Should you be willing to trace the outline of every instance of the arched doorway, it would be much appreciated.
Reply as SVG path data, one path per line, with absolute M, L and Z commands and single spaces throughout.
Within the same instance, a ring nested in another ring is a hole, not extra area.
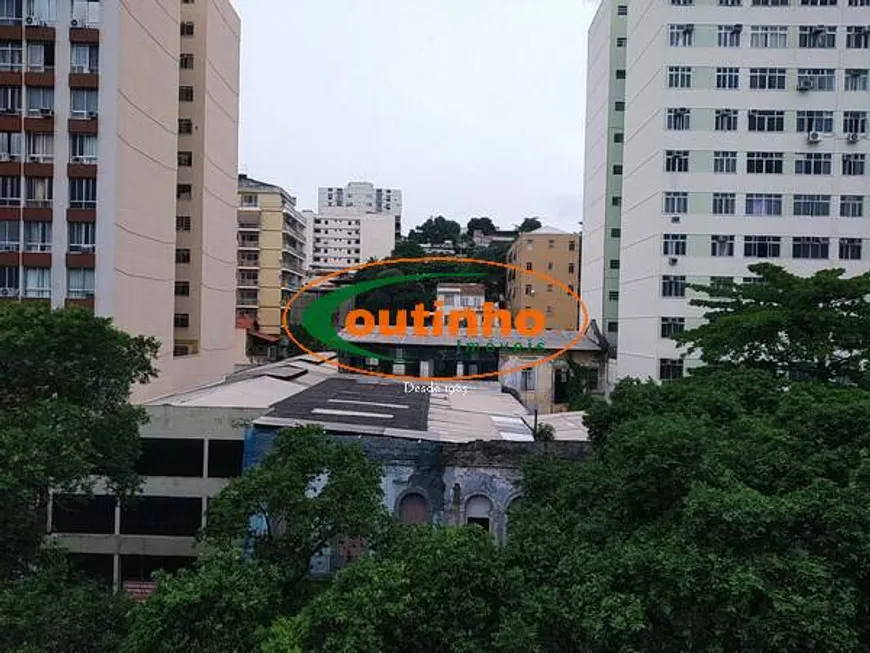
M 424 525 L 429 523 L 429 508 L 426 499 L 419 493 L 413 492 L 407 494 L 400 500 L 398 508 L 398 514 L 400 521 L 406 524 L 411 524 Z
M 477 495 L 471 497 L 466 504 L 466 524 L 479 526 L 488 531 L 491 530 L 493 506 L 491 501 L 486 496 Z

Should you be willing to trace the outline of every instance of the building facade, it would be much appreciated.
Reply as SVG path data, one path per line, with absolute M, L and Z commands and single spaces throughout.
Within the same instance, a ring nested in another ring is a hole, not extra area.
M 324 211 L 316 214 L 309 211 L 304 211 L 307 229 L 306 238 L 308 268 L 310 276 L 316 276 L 363 263 L 371 259 L 384 259 L 392 253 L 396 242 L 393 215 L 385 213 L 362 214 L 354 207 L 329 207 Z
M 240 174 L 238 179 L 239 187 L 236 316 L 237 326 L 248 328 L 256 322 L 261 332 L 273 336 L 281 335 L 282 309 L 297 290 L 304 284 L 306 264 L 305 259 L 306 224 L 304 216 L 296 208 L 296 199 L 279 186 L 268 184 Z
M 524 270 L 538 272 L 560 281 L 572 291 L 577 291 L 580 286 L 580 235 L 544 226 L 533 232 L 521 233 L 511 246 L 506 259 L 507 263 L 517 266 Z M 557 286 L 540 277 L 508 269 L 506 286 L 508 306 L 514 316 L 523 309 L 536 309 L 547 316 L 547 329 L 562 329 L 577 330 L 580 325 L 580 312 L 578 303 Z
M 793 0 L 754 0 L 744 3 L 728 0 L 639 0 L 633 3 L 607 2 L 601 11 L 626 24 L 626 37 L 597 25 L 614 40 L 625 37 L 625 65 L 614 57 L 590 59 L 590 79 L 625 80 L 624 119 L 624 162 L 604 159 L 609 148 L 590 149 L 586 164 L 591 170 L 606 166 L 603 174 L 623 177 L 622 195 L 606 197 L 586 219 L 591 224 L 606 223 L 602 204 L 618 201 L 622 210 L 619 259 L 601 256 L 601 265 L 620 269 L 618 375 L 665 380 L 681 376 L 699 361 L 687 358 L 670 337 L 701 322 L 703 310 L 690 306 L 692 283 L 752 283 L 754 278 L 746 266 L 763 260 L 805 276 L 820 269 L 842 267 L 849 275 L 867 270 L 867 178 L 870 34 L 866 0 Z M 590 92 L 589 105 L 602 102 Z
M 181 387 L 217 380 L 232 369 L 234 257 L 226 243 L 234 227 L 235 175 L 237 163 L 239 19 L 228 0 L 206 0 L 195 4 L 66 0 L 11 1 L 0 3 L 0 37 L 5 55 L 0 66 L 0 300 L 44 302 L 54 308 L 78 306 L 112 318 L 117 326 L 129 332 L 157 337 L 161 342 L 159 380 L 134 392 L 134 400 L 165 394 Z M 209 213 L 208 226 L 200 218 Z
M 330 214 L 332 208 L 339 208 L 352 209 L 359 214 L 388 214 L 394 217 L 394 241 L 399 241 L 401 237 L 402 203 L 402 193 L 400 189 L 377 188 L 370 182 L 350 182 L 344 187 L 332 187 L 320 188 L 318 194 L 318 213 Z

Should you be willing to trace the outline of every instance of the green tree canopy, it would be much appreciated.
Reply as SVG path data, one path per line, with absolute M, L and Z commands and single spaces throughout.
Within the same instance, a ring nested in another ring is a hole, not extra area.
M 105 475 L 110 489 L 123 494 L 132 491 L 139 483 L 134 470 L 139 454 L 138 428 L 145 420 L 144 410 L 127 403 L 132 384 L 148 382 L 157 374 L 152 364 L 160 345 L 153 338 L 133 337 L 114 328 L 110 321 L 79 310 L 50 311 L 47 307 L 19 303 L 0 305 L 0 580 L 25 569 L 40 548 L 45 529 L 49 487 L 69 492 L 89 490 L 92 475 Z
M 489 217 L 474 217 L 469 220 L 466 227 L 467 234 L 472 234 L 477 230 L 481 231 L 484 235 L 490 235 L 496 232 L 498 229 Z
M 521 232 L 519 233 L 531 232 L 541 228 L 542 224 L 538 217 L 530 217 L 523 220 L 521 224 L 516 226 L 516 231 Z
M 445 218 L 439 215 L 428 219 L 421 225 L 413 229 L 409 234 L 408 239 L 414 242 L 418 243 L 441 244 L 448 240 L 457 243 L 462 229 L 459 223 Z
M 700 349 L 704 360 L 709 363 L 725 362 L 771 370 L 795 378 L 813 379 L 824 382 L 839 380 L 870 388 L 870 375 L 867 368 L 870 350 L 870 273 L 844 279 L 844 269 L 822 270 L 808 277 L 797 276 L 775 265 L 760 263 L 748 267 L 759 279 L 758 283 L 691 287 L 707 296 L 694 299 L 690 303 L 707 309 L 707 323 L 679 335 L 678 342 L 689 345 L 691 351 Z

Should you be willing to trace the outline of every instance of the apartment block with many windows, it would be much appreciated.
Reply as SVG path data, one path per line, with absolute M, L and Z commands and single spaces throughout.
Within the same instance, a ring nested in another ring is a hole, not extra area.
M 382 259 L 388 257 L 393 251 L 396 241 L 394 228 L 395 222 L 392 213 L 361 213 L 355 206 L 329 207 L 321 212 L 302 211 L 306 221 L 306 260 L 310 276 L 317 276 L 359 264 L 374 259 Z
M 305 283 L 305 249 L 306 227 L 305 218 L 296 208 L 296 199 L 281 187 L 256 180 L 240 173 L 238 181 L 239 187 L 236 314 L 237 327 L 250 328 L 256 324 L 261 332 L 275 337 L 282 333 L 282 311 L 295 292 Z
M 239 19 L 227 0 L 178 1 L 173 12 L 171 3 L 83 0 L 0 0 L 0 301 L 43 302 L 53 307 L 78 306 L 112 318 L 117 326 L 132 333 L 156 336 L 162 343 L 159 380 L 134 392 L 137 400 L 216 380 L 232 370 L 235 255 L 233 248 L 236 191 Z M 198 65 L 202 76 L 190 85 L 200 89 L 201 103 L 190 113 L 191 144 L 179 146 L 179 70 L 188 60 L 180 55 L 191 50 L 183 34 L 186 23 L 197 23 L 204 47 Z M 177 248 L 188 249 L 191 273 L 183 278 L 204 309 L 180 311 L 175 304 Z M 200 354 L 180 366 L 172 358 L 179 312 L 191 314 L 192 336 Z M 211 198 L 207 207 L 193 206 L 182 223 L 176 208 L 180 174 L 194 196 Z M 179 224 L 195 237 L 187 243 L 176 244 Z M 179 168 L 188 159 L 179 150 L 186 150 L 198 168 Z M 201 229 L 203 210 L 211 211 L 208 230 Z M 204 278 L 214 290 L 202 291 Z
M 402 193 L 400 189 L 376 188 L 371 182 L 350 182 L 344 187 L 323 187 L 318 190 L 318 213 L 330 213 L 332 208 L 338 208 L 342 213 L 375 214 L 388 214 L 394 216 L 395 234 L 395 243 L 401 239 Z
M 590 59 L 590 80 L 601 77 L 606 64 L 608 78 L 625 80 L 623 162 L 607 164 L 609 174 L 622 177 L 619 265 L 618 376 L 664 379 L 678 377 L 698 361 L 686 358 L 670 337 L 701 322 L 702 310 L 689 305 L 692 283 L 753 283 L 747 265 L 769 260 L 800 274 L 841 266 L 851 275 L 867 269 L 868 247 L 867 197 L 870 181 L 867 177 L 870 39 L 870 20 L 864 0 L 640 0 L 631 4 L 605 3 L 600 11 L 621 16 L 627 21 L 625 68 L 601 58 Z M 587 167 L 601 167 L 604 153 L 587 149 Z M 600 208 L 585 220 L 602 220 Z M 588 104 L 598 105 L 601 98 L 589 95 Z

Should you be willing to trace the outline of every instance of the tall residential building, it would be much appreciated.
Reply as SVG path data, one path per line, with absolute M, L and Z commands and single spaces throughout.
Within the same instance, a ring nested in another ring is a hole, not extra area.
M 588 33 L 588 62 L 585 154 L 584 211 L 582 227 L 582 249 L 581 294 L 592 317 L 596 320 L 612 347 L 617 347 L 619 304 L 619 253 L 621 229 L 622 177 L 619 172 L 623 159 L 625 91 L 625 79 L 617 77 L 612 71 L 626 69 L 627 17 L 615 2 L 604 0 L 600 5 Z
M 318 199 L 318 213 L 329 213 L 332 208 L 336 207 L 351 209 L 360 214 L 388 214 L 394 216 L 395 228 L 395 243 L 401 239 L 402 191 L 397 189 L 375 188 L 373 184 L 368 182 L 349 182 L 345 188 L 337 187 L 319 188 Z
M 611 39 L 626 38 L 627 58 L 621 68 L 617 58 L 591 58 L 589 79 L 626 80 L 624 162 L 602 162 L 607 150 L 590 148 L 586 164 L 594 170 L 604 164 L 608 175 L 623 176 L 621 244 L 616 266 L 620 269 L 618 375 L 666 380 L 680 376 L 698 361 L 687 358 L 669 337 L 701 322 L 703 310 L 689 306 L 691 283 L 752 283 L 749 264 L 767 260 L 804 276 L 823 268 L 843 267 L 849 275 L 866 270 L 868 235 L 866 198 L 870 184 L 867 178 L 870 34 L 867 0 L 696 0 L 640 0 L 630 3 L 605 2 L 597 21 L 627 21 L 626 37 L 611 29 Z M 585 216 L 592 225 L 607 220 L 598 213 Z M 589 103 L 596 106 L 601 100 L 590 91 Z M 615 265 L 602 256 L 602 266 Z
M 540 272 L 565 284 L 570 290 L 575 291 L 580 287 L 581 238 L 578 234 L 570 233 L 546 225 L 533 232 L 519 234 L 507 254 L 506 262 L 528 271 Z M 578 329 L 581 316 L 578 303 L 556 285 L 534 275 L 508 270 L 506 287 L 508 308 L 514 316 L 522 309 L 536 309 L 547 316 L 546 329 Z
M 232 370 L 235 257 L 234 248 L 238 115 L 239 19 L 228 0 L 118 2 L 85 0 L 9 0 L 0 3 L 0 295 L 0 299 L 44 302 L 55 308 L 77 304 L 114 319 L 116 325 L 129 332 L 157 337 L 161 342 L 159 380 L 134 392 L 136 401 L 219 379 Z
M 283 308 L 296 290 L 303 285 L 305 274 L 305 248 L 306 226 L 304 217 L 296 208 L 296 199 L 281 187 L 256 180 L 241 173 L 238 177 L 239 190 L 236 314 L 237 326 L 248 327 L 256 320 L 259 324 L 261 332 L 274 336 L 281 335 L 281 315 Z
M 356 207 L 327 207 L 324 211 L 316 214 L 310 211 L 303 211 L 306 221 L 306 258 L 310 275 L 315 276 L 362 263 L 372 259 L 383 259 L 391 254 L 396 244 L 393 214 L 381 213 L 364 214 L 358 211 Z

